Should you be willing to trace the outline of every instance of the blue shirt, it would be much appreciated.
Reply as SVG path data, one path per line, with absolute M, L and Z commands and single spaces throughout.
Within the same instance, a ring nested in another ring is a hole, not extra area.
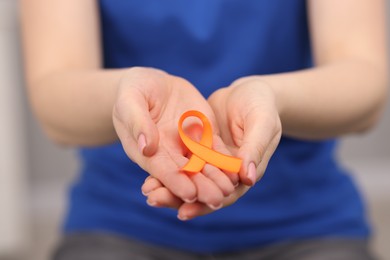
M 65 225 L 65 232 L 82 231 L 99 231 L 111 232 L 149 243 L 197 252 L 222 252 L 245 249 L 288 240 L 327 237 L 366 237 L 369 233 L 361 200 L 352 181 L 334 159 L 335 141 L 329 140 L 316 142 L 302 141 L 284 137 L 271 160 L 263 179 L 237 202 L 212 214 L 186 222 L 178 221 L 175 210 L 150 208 L 139 190 L 147 174 L 128 158 L 119 143 L 101 147 L 80 149 L 82 164 L 81 174 L 71 189 L 70 206 Z M 100 0 L 100 7 L 104 64 L 106 68 L 120 68 L 136 66 L 156 67 L 189 80 L 207 97 L 218 88 L 227 86 L 234 80 L 247 75 L 279 73 L 304 69 L 311 66 L 311 55 L 305 1 L 259 0 L 168 0 L 122 1 Z

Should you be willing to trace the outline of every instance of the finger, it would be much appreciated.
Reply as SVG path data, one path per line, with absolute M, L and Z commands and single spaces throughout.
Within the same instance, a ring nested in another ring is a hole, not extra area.
M 280 119 L 273 113 L 262 113 L 253 109 L 245 118 L 244 125 L 243 141 L 242 142 L 238 152 L 238 156 L 243 159 L 243 164 L 240 171 L 240 179 L 242 183 L 250 186 L 254 185 L 261 176 L 258 175 L 256 170 L 263 158 L 271 143 L 271 141 L 276 139 L 278 143 L 279 141 L 281 133 Z
M 151 175 L 157 179 L 168 189 L 176 196 L 184 201 L 189 202 L 194 202 L 197 197 L 197 187 L 188 175 L 180 171 L 180 167 L 178 165 L 182 166 L 189 160 L 183 156 L 179 154 L 170 154 L 161 147 L 160 147 L 157 153 L 152 157 L 148 158 L 145 169 Z
M 232 152 L 228 149 L 223 141 L 220 136 L 216 135 L 214 135 L 213 140 L 213 149 L 223 154 L 229 155 L 232 156 Z M 238 185 L 239 183 L 239 177 L 237 173 L 235 173 L 224 171 L 225 175 L 230 179 L 234 187 Z
M 184 203 L 179 207 L 178 212 L 178 218 L 183 221 L 189 220 L 197 217 L 209 214 L 215 211 L 203 203 L 199 202 L 188 204 L 190 203 Z M 234 193 L 224 199 L 223 203 L 223 207 L 226 207 L 234 203 L 249 190 L 250 187 L 240 184 L 236 189 Z
M 229 195 L 234 192 L 234 188 L 235 188 L 233 184 L 227 175 L 219 169 L 209 164 L 206 164 L 203 169 L 202 173 L 213 182 L 215 183 L 222 192 L 225 197 Z
M 279 136 L 275 136 L 269 145 L 267 149 L 264 154 L 262 159 L 256 170 L 257 176 L 257 181 L 262 178 L 265 172 L 268 165 L 269 161 L 274 153 L 276 149 L 279 142 L 280 138 Z
M 201 172 L 213 182 L 214 182 L 216 186 L 220 189 L 223 195 L 226 196 L 230 194 L 234 191 L 234 186 L 227 175 L 216 167 L 212 166 L 213 165 L 206 164 Z M 186 129 L 190 136 L 196 136 L 197 133 L 199 139 L 202 134 L 202 130 L 199 124 L 191 124 L 190 126 L 186 126 Z M 217 135 L 213 135 L 213 139 L 217 139 L 213 141 L 213 148 L 222 152 L 229 154 L 221 139 Z M 238 176 L 235 176 L 235 182 L 238 183 Z M 199 191 L 203 189 L 198 187 L 198 197 L 199 195 Z M 217 204 L 210 204 L 214 206 Z
M 165 187 L 160 187 L 150 192 L 147 199 L 147 204 L 154 207 L 165 207 L 169 208 L 178 209 L 183 203 L 183 201 L 177 197 Z
M 209 207 L 214 210 L 218 209 L 222 207 L 222 203 L 224 196 L 222 192 L 218 186 L 212 181 L 204 175 L 201 173 L 197 173 L 195 174 L 191 174 L 190 176 L 195 185 L 197 189 L 197 200 L 204 203 Z
M 125 97 L 122 98 L 126 101 L 117 101 L 115 108 L 115 112 L 120 120 L 127 130 L 129 134 L 137 144 L 138 152 L 142 155 L 148 156 L 152 156 L 156 151 L 158 146 L 159 138 L 159 134 L 155 123 L 152 119 L 149 111 L 150 109 L 146 98 L 138 89 L 134 88 L 129 88 L 129 90 Z M 132 105 L 125 105 L 124 102 L 125 102 Z
M 158 188 L 163 187 L 163 184 L 157 179 L 151 176 L 147 177 L 149 178 L 146 178 L 144 183 L 141 188 L 142 193 L 146 196 L 150 194 L 149 193 Z
M 196 217 L 202 216 L 213 212 L 215 211 L 203 203 L 197 202 L 191 204 L 187 203 L 182 204 L 179 208 L 177 218 L 183 221 L 185 221 L 190 220 Z

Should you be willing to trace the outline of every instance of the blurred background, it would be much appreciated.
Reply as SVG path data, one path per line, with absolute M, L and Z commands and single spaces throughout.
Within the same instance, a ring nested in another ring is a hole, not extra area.
M 68 187 L 75 176 L 78 162 L 74 150 L 56 147 L 47 140 L 31 113 L 27 103 L 25 90 L 23 84 L 17 15 L 16 0 L 0 0 L 0 260 L 44 260 L 49 259 L 50 252 L 58 240 L 59 228 L 66 206 L 66 196 Z M 338 156 L 345 167 L 351 171 L 366 200 L 371 220 L 375 230 L 372 246 L 374 250 L 381 259 L 390 259 L 390 137 L 390 106 L 387 106 L 383 119 L 376 129 L 367 134 L 348 137 L 341 143 Z

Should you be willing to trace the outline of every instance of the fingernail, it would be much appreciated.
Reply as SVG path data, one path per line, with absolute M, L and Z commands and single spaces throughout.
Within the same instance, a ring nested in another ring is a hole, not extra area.
M 238 182 L 234 184 L 234 188 L 238 187 L 240 183 Z
M 207 204 L 209 208 L 210 207 L 212 210 L 217 210 L 222 208 L 223 207 L 223 203 L 221 203 L 216 206 L 211 204 Z
M 183 198 L 184 202 L 189 203 L 193 203 L 198 199 L 196 197 L 192 199 L 184 199 Z
M 182 215 L 184 216 L 178 214 L 177 216 L 179 220 L 184 221 L 188 220 L 188 217 L 186 215 Z
M 148 200 L 146 201 L 149 206 L 155 207 L 157 204 L 155 201 L 152 201 Z
M 247 176 L 251 181 L 253 186 L 256 182 L 256 167 L 254 163 L 252 162 L 251 162 L 248 167 L 248 171 Z
M 144 187 L 141 188 L 141 190 L 142 194 L 146 196 L 150 194 L 151 191 L 152 193 L 153 189 L 153 187 L 151 190 L 151 187 L 146 185 L 145 184 L 146 188 Z
M 140 134 L 138 138 L 138 148 L 140 153 L 143 154 L 143 151 L 146 146 L 146 139 L 144 134 Z

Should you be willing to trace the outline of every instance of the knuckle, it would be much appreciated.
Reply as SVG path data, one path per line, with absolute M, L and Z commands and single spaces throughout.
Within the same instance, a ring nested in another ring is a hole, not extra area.
M 221 191 L 214 190 L 216 191 L 214 192 L 209 192 L 203 195 L 203 201 L 207 204 L 215 205 L 220 204 L 224 197 Z
M 266 150 L 266 148 L 262 143 L 258 143 L 254 148 L 254 154 L 257 161 L 261 161 L 260 160 L 264 154 Z
M 261 142 L 260 141 L 256 143 L 249 143 L 248 141 L 244 141 L 242 145 L 243 148 L 242 151 L 245 151 L 250 154 L 248 155 L 255 160 L 255 164 L 258 165 L 266 151 L 267 147 Z

